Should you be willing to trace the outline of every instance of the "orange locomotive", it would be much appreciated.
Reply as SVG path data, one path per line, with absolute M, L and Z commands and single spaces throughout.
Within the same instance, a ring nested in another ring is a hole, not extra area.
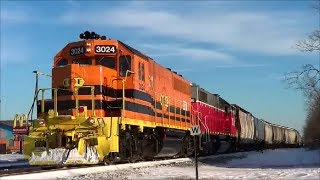
M 25 138 L 28 145 L 24 152 L 26 156 L 34 159 L 37 155 L 45 153 L 48 155 L 52 149 L 62 148 L 69 152 L 61 161 L 66 161 L 73 147 L 80 155 L 84 155 L 87 147 L 94 147 L 100 162 L 108 163 L 119 160 L 128 160 L 133 161 L 139 159 L 165 156 L 188 155 L 192 154 L 191 139 L 188 130 L 192 123 L 190 99 L 190 93 L 191 89 L 190 82 L 175 72 L 163 67 L 146 55 L 118 40 L 112 40 L 88 31 L 80 35 L 81 41 L 69 43 L 54 57 L 54 66 L 52 70 L 52 100 L 42 100 L 38 102 L 38 119 L 31 128 L 29 135 Z M 53 162 L 44 162 L 48 165 Z M 32 164 L 40 164 L 38 161 Z

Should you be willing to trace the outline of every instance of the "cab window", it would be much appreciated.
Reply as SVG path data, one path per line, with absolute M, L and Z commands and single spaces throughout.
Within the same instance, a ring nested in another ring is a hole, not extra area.
M 62 59 L 58 61 L 57 66 L 58 67 L 62 67 L 67 65 L 68 63 L 68 61 L 66 59 Z
M 109 57 L 103 56 L 105 57 L 98 57 L 96 60 L 96 65 L 101 65 L 109 68 L 114 69 L 116 68 L 116 64 L 115 59 L 114 57 Z
M 73 64 L 87 65 L 91 65 L 92 63 L 91 59 L 75 59 L 74 61 L 73 59 Z
M 119 59 L 120 59 L 119 62 L 120 66 L 119 67 L 119 72 L 120 76 L 124 76 L 123 77 L 126 75 L 126 71 L 129 70 L 131 70 L 131 56 L 127 55 L 121 55 Z

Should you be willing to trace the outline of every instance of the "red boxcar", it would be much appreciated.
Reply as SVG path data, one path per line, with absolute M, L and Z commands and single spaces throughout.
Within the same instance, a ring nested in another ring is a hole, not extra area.
M 233 114 L 231 110 L 231 105 L 217 94 L 213 94 L 201 88 L 197 84 L 192 84 L 192 105 L 194 116 L 199 118 L 201 120 L 199 123 L 202 132 L 208 132 L 212 135 L 222 135 L 234 137 L 236 136 L 237 130 L 235 126 L 235 119 Z

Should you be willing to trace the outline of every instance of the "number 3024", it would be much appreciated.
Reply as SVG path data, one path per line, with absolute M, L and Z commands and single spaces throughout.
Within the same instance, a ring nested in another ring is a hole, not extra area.
M 96 46 L 95 47 L 95 52 L 98 53 L 114 53 L 116 52 L 116 48 L 115 46 L 107 45 L 98 45 Z
M 82 54 L 84 54 L 84 47 L 73 47 L 75 48 L 71 48 L 70 51 L 70 55 L 72 56 Z

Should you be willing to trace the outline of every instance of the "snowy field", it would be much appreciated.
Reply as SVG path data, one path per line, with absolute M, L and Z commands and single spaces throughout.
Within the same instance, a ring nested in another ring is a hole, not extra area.
M 300 148 L 298 149 L 289 149 L 267 150 L 263 152 L 242 152 L 231 154 L 221 155 L 199 158 L 199 179 L 288 179 L 293 180 L 297 179 L 320 180 L 320 150 L 307 150 Z M 94 167 L 79 169 L 61 170 L 53 172 L 28 175 L 5 177 L 0 178 L 1 179 L 69 179 L 80 180 L 84 179 L 88 180 L 113 179 L 195 179 L 195 171 L 193 159 L 183 158 L 182 159 L 168 160 L 160 162 L 144 162 L 132 164 L 125 164 L 110 166 Z

